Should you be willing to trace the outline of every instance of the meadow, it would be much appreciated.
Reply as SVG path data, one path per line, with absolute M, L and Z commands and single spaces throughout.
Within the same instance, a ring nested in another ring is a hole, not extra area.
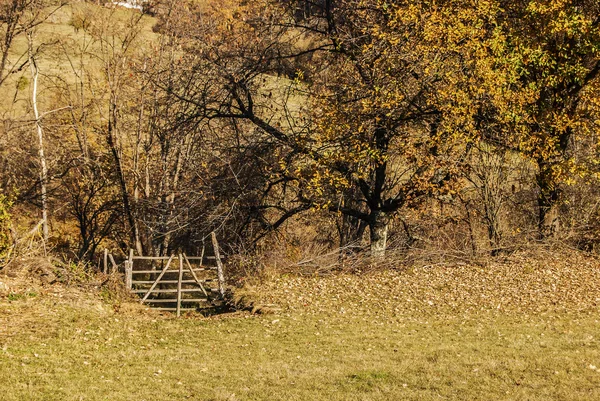
M 3 400 L 43 399 L 48 400 L 381 400 L 591 400 L 600 398 L 600 343 L 599 338 L 600 268 L 597 260 L 578 254 L 547 257 L 544 263 L 530 255 L 521 255 L 487 265 L 423 266 L 393 270 L 333 273 L 325 277 L 275 273 L 246 285 L 238 292 L 253 300 L 256 313 L 240 311 L 209 317 L 191 313 L 179 319 L 144 308 L 132 300 L 114 300 L 101 286 L 95 290 L 59 285 L 11 284 L 11 277 L 2 277 L 14 289 L 0 300 L 0 372 Z

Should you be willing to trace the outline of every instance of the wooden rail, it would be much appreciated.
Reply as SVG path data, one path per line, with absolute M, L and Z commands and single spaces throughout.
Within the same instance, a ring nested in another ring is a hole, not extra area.
M 168 260 L 171 258 L 168 256 L 156 256 L 158 257 L 150 256 L 134 256 L 136 255 L 132 256 L 132 260 L 158 260 L 156 261 L 164 260 Z M 187 256 L 185 257 L 189 260 L 214 260 L 217 258 L 214 256 L 209 256 L 199 257 Z M 220 259 L 223 259 L 223 256 L 219 256 Z
M 225 292 L 225 281 L 223 268 L 222 257 L 219 250 L 216 236 L 212 233 L 211 238 L 214 252 L 214 256 L 204 255 L 204 248 L 201 255 L 189 257 L 182 253 L 169 256 L 136 256 L 131 249 L 125 264 L 125 277 L 126 287 L 132 292 L 141 296 L 141 303 L 146 303 L 155 309 L 175 311 L 179 317 L 182 311 L 193 310 L 195 309 L 188 307 L 190 303 L 208 303 L 216 299 L 223 299 Z M 155 268 L 135 270 L 133 266 L 142 261 L 157 261 L 162 263 L 167 262 L 159 269 Z M 113 257 L 105 252 L 104 258 L 105 266 L 111 261 L 116 269 Z M 170 304 L 174 304 L 174 307 L 153 306 L 153 304 Z M 165 298 L 163 294 L 174 294 L 175 298 Z M 214 283 L 218 285 L 214 288 L 204 286 Z M 207 266 L 203 263 L 211 263 L 215 266 Z M 187 298 L 183 295 L 188 294 L 192 296 Z M 141 274 L 146 276 L 138 279 Z M 205 276 L 212 274 L 212 278 Z M 155 295 L 163 297 L 157 299 Z M 192 263 L 200 266 L 194 267 Z M 203 273 L 199 277 L 197 273 Z M 182 308 L 183 304 L 188 305 Z M 171 287 L 176 285 L 176 289 Z

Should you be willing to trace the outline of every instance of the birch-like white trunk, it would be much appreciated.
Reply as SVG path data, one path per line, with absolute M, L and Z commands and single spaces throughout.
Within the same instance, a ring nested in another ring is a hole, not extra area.
M 375 210 L 371 212 L 369 224 L 370 230 L 370 236 L 371 254 L 374 259 L 384 259 L 387 246 L 387 241 L 389 221 L 389 216 L 384 212 Z
M 48 173 L 46 160 L 44 150 L 44 139 L 41 118 L 38 108 L 37 99 L 39 75 L 39 70 L 37 66 L 33 49 L 33 33 L 28 31 L 28 52 L 31 74 L 33 82 L 32 93 L 32 104 L 38 140 L 38 152 L 40 164 L 40 180 L 41 192 L 42 214 L 42 228 L 44 241 L 47 242 L 49 237 L 48 218 L 47 182 Z

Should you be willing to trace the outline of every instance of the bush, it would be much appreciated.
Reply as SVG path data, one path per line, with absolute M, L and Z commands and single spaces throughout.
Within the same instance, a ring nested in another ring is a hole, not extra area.
M 0 193 L 0 266 L 5 264 L 6 260 L 9 256 L 10 251 L 12 244 L 10 233 L 11 217 L 10 212 L 13 202 L 10 198 L 5 195 Z

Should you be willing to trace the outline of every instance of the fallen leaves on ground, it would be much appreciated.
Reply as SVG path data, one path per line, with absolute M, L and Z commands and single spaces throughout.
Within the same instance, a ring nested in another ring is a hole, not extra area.
M 600 309 L 600 260 L 578 252 L 543 253 L 519 253 L 506 258 L 491 260 L 486 266 L 468 265 L 442 265 L 376 270 L 361 274 L 342 273 L 334 274 L 325 277 L 309 276 L 282 275 L 260 285 L 258 303 L 279 305 L 288 310 L 310 314 L 332 313 L 387 317 L 424 317 L 441 313 L 456 315 L 473 314 L 484 312 L 533 314 L 574 313 L 591 313 Z

